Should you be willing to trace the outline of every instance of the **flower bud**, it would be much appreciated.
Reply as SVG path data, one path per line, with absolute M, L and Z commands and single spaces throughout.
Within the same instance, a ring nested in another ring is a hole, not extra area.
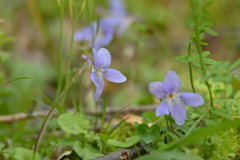
M 90 59 L 84 55 L 81 56 L 81 57 L 89 66 L 90 68 L 92 64 L 92 63 Z

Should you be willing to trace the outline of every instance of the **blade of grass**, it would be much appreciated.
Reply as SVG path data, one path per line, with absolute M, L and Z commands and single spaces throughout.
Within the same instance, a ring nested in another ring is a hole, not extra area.
M 34 79 L 31 77 L 18 77 L 20 78 L 16 78 L 8 81 L 4 83 L 0 86 L 0 88 L 6 85 L 7 84 L 17 80 L 26 79 Z
M 109 135 L 111 135 L 114 131 L 115 130 L 123 123 L 128 119 L 131 117 L 128 117 L 122 120 L 114 127 L 113 128 L 108 134 Z
M 34 152 L 36 153 L 38 150 L 38 148 L 40 144 L 42 137 L 46 129 L 48 123 L 47 123 L 48 121 L 51 117 L 54 110 L 57 105 L 62 99 L 70 88 L 75 80 L 76 80 L 83 71 L 86 65 L 84 64 L 86 63 L 82 63 L 85 61 L 83 61 L 80 66 L 83 66 L 81 67 L 80 67 L 77 73 L 74 78 L 73 78 L 71 82 L 68 86 L 66 90 L 62 93 L 58 99 L 55 104 L 49 112 L 43 123 L 39 133 L 38 136 L 37 141 L 35 145 Z
M 128 104 L 123 107 L 113 115 L 109 121 L 109 122 L 106 128 L 106 131 L 108 131 L 108 127 L 109 128 L 112 121 L 116 116 L 117 115 L 124 109 L 129 106 L 135 103 L 136 103 L 138 102 L 133 102 L 129 104 Z

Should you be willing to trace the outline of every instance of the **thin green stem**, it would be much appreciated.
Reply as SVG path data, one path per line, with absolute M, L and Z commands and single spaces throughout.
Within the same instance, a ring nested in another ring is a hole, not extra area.
M 107 92 L 105 98 L 103 108 L 102 118 L 101 127 L 101 133 L 103 133 L 105 118 L 106 113 L 106 109 L 108 102 L 108 96 L 110 85 L 110 84 L 109 82 Z
M 138 102 L 133 102 L 129 104 L 128 104 L 123 107 L 112 116 L 108 123 L 107 128 L 106 126 L 106 130 L 107 132 L 109 128 L 112 121 L 115 117 L 115 116 L 121 112 L 122 110 L 131 105 L 135 103 L 136 103 Z
M 169 114 L 170 122 L 171 126 L 171 130 L 173 134 L 173 128 L 172 121 L 171 114 Z
M 209 113 L 207 112 L 203 114 L 192 126 L 185 135 L 186 136 L 190 133 L 199 122 Z
M 66 85 L 65 86 L 67 87 L 69 83 L 70 75 L 71 64 L 72 58 L 72 53 L 73 43 L 74 31 L 75 33 L 76 19 L 75 21 L 71 19 L 72 25 L 71 41 L 70 44 L 69 55 L 67 68 L 66 81 Z M 71 5 L 73 4 L 68 4 Z
M 34 152 L 36 153 L 38 150 L 38 148 L 40 144 L 42 137 L 46 129 L 47 125 L 47 123 L 50 119 L 54 110 L 56 107 L 60 102 L 68 91 L 74 82 L 79 76 L 83 71 L 86 65 L 85 65 L 82 67 L 80 67 L 74 78 L 73 78 L 71 82 L 66 89 L 60 96 L 53 107 L 52 108 L 49 112 L 42 125 L 40 131 L 38 135 L 37 141 L 35 145 Z M 81 65 L 82 66 L 83 62 Z
M 61 14 L 60 19 L 60 45 L 58 59 L 58 84 L 57 91 L 55 99 L 57 99 L 59 96 L 61 91 L 62 85 L 62 60 L 63 44 L 63 25 L 64 9 L 64 4 L 63 2 L 61 6 L 60 7 L 59 5 Z
M 200 157 L 202 153 L 203 151 L 203 149 L 205 145 L 207 137 L 205 137 L 204 141 L 199 152 Z M 204 157 L 205 156 L 201 157 L 204 158 Z
M 190 81 L 192 89 L 192 90 L 195 94 L 195 90 L 193 80 L 192 67 L 191 62 L 188 63 L 189 67 Z M 188 47 L 188 57 L 191 57 L 191 42 L 189 42 Z
M 141 157 L 141 154 L 140 154 L 136 145 L 134 145 L 134 147 L 138 155 L 138 157 Z
M 204 68 L 205 68 L 204 66 L 202 54 L 202 50 L 200 42 L 200 37 L 196 42 L 196 44 L 199 56 L 200 61 L 203 74 L 206 75 L 206 72 Z M 205 83 L 208 89 L 209 94 L 210 98 L 210 101 L 211 109 L 215 108 L 214 107 L 213 99 L 212 95 L 211 86 L 207 80 Z M 211 115 L 211 110 L 210 113 Z
M 167 115 L 165 115 L 165 119 L 167 124 L 168 129 L 170 132 L 169 123 L 168 125 Z

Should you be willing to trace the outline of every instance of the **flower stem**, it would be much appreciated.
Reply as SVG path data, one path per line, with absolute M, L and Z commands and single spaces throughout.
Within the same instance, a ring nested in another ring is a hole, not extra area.
M 169 123 L 168 125 L 167 115 L 165 115 L 165 119 L 167 124 L 168 129 L 170 132 Z
M 192 89 L 192 90 L 195 94 L 195 90 L 193 80 L 192 67 L 191 62 L 188 63 L 189 67 L 190 81 Z M 188 47 L 188 57 L 191 57 L 191 42 L 189 42 Z
M 203 158 L 201 155 L 203 151 L 203 149 L 205 145 L 207 137 L 206 136 L 200 150 L 199 154 L 203 159 L 204 155 Z
M 169 114 L 170 122 L 171 126 L 171 130 L 173 134 L 173 130 L 172 121 L 171 114 Z
M 58 59 L 58 84 L 57 91 L 55 99 L 57 99 L 59 96 L 61 91 L 62 83 L 62 60 L 63 44 L 63 22 L 64 8 L 64 4 L 63 2 L 61 6 L 60 7 L 59 5 L 61 14 L 60 19 L 60 45 Z
M 201 65 L 201 68 L 204 75 L 206 75 L 206 72 L 204 68 L 205 68 L 203 61 L 202 52 L 201 44 L 200 43 L 200 37 L 196 42 L 196 44 L 198 52 Z M 205 83 L 206 87 L 207 86 L 210 98 L 210 104 L 212 110 L 214 108 L 213 99 L 212 95 L 211 86 L 207 80 Z M 211 115 L 211 110 L 210 113 Z
M 108 101 L 108 96 L 110 85 L 110 84 L 109 82 L 107 92 L 105 98 L 103 108 L 102 118 L 101 127 L 101 133 L 103 133 L 104 125 L 105 117 L 106 113 L 106 109 Z

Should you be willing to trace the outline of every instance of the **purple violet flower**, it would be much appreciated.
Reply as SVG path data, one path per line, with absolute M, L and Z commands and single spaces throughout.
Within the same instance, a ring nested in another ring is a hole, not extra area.
M 89 46 L 94 48 L 98 50 L 102 47 L 107 45 L 112 41 L 114 32 L 115 33 L 121 35 L 129 26 L 133 21 L 133 18 L 125 16 L 127 15 L 123 0 L 111 0 L 109 1 L 110 5 L 110 12 L 111 16 L 107 16 L 104 18 L 100 19 L 99 24 L 99 30 L 97 34 L 97 22 L 92 23 L 90 26 L 86 27 L 74 33 L 74 40 L 82 42 L 83 41 L 87 41 L 89 42 Z
M 116 27 L 115 25 L 114 33 L 119 34 L 117 35 L 122 35 L 127 28 L 132 24 L 135 19 L 135 17 L 131 16 L 127 16 L 127 13 L 125 5 L 123 0 L 109 0 L 111 15 L 112 15 L 111 18 L 112 18 L 116 21 L 117 19 Z
M 95 22 L 88 27 L 85 27 L 85 28 L 81 30 L 76 32 L 74 35 L 74 40 L 77 41 L 86 41 L 90 42 L 89 45 L 97 50 L 101 48 L 102 46 L 106 46 L 107 45 L 112 41 L 113 37 L 113 24 L 109 23 L 109 20 L 103 19 L 99 21 L 99 30 L 97 34 L 97 22 Z M 95 38 L 95 40 L 93 39 Z M 94 43 L 93 41 L 94 40 Z
M 92 72 L 90 76 L 92 81 L 96 85 L 96 89 L 94 97 L 94 101 L 97 101 L 100 97 L 103 91 L 104 87 L 104 82 L 103 77 L 107 80 L 112 82 L 119 83 L 125 82 L 127 79 L 121 72 L 115 69 L 107 68 L 110 66 L 111 62 L 111 57 L 110 53 L 107 49 L 103 48 L 102 48 L 97 51 L 93 48 L 92 49 L 94 56 L 94 67 L 92 68 Z
M 157 107 L 155 112 L 156 116 L 167 115 L 171 114 L 172 115 L 174 119 L 176 124 L 180 126 L 184 124 L 186 116 L 186 110 L 185 106 L 182 102 L 191 107 L 196 107 L 201 105 L 205 102 L 204 101 L 200 94 L 194 93 L 182 92 L 178 93 L 178 90 L 179 92 L 181 86 L 181 82 L 179 76 L 173 71 L 169 70 L 165 76 L 164 81 L 162 82 L 157 81 L 149 83 L 149 91 L 156 97 L 160 99 L 163 99 Z

